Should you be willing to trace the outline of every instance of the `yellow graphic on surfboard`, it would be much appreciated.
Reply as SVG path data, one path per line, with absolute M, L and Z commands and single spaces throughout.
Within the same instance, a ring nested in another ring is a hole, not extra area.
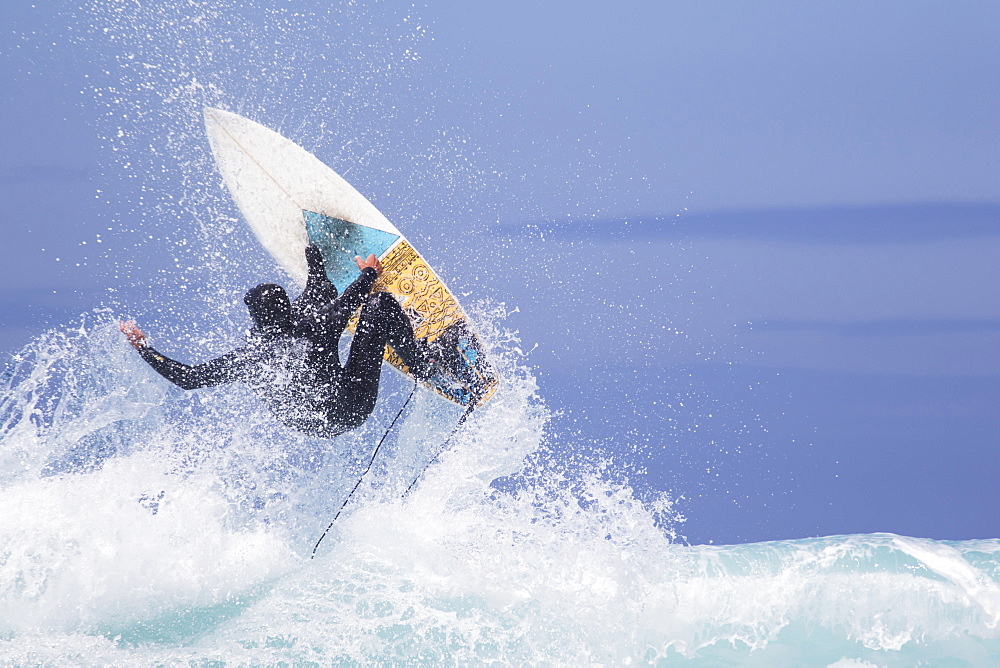
M 353 257 L 373 254 L 380 258 L 384 271 L 373 288 L 394 294 L 410 318 L 417 337 L 426 341 L 438 359 L 437 370 L 426 383 L 441 395 L 461 405 L 480 405 L 492 396 L 500 383 L 459 303 L 429 265 L 392 223 L 339 175 L 308 152 L 276 132 L 236 114 L 215 109 L 205 109 L 206 128 L 217 166 L 253 233 L 291 278 L 301 287 L 308 273 L 303 254 L 306 243 L 315 243 L 323 254 L 328 276 L 341 293 L 359 275 Z M 404 373 L 408 371 L 397 355 L 387 346 L 384 359 Z M 349 326 L 354 332 L 356 317 Z
M 425 261 L 406 241 L 402 240 L 395 248 L 388 252 L 382 263 L 385 271 L 376 283 L 375 288 L 388 291 L 401 298 L 401 305 L 409 312 L 419 314 L 420 320 L 414 323 L 416 337 L 434 341 L 449 327 L 465 319 L 455 299 Z

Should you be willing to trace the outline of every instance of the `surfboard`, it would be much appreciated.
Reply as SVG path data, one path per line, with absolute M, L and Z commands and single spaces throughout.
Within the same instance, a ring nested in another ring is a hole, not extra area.
M 208 107 L 204 113 L 207 134 L 216 165 L 245 220 L 261 244 L 300 289 L 305 283 L 308 271 L 303 251 L 309 242 L 316 244 L 323 253 L 328 276 L 341 293 L 360 275 L 354 257 L 376 254 L 385 269 L 373 288 L 394 294 L 409 317 L 417 337 L 426 341 L 438 356 L 438 371 L 425 383 L 442 396 L 463 406 L 477 406 L 488 400 L 496 392 L 499 380 L 469 320 L 451 291 L 409 241 L 381 212 L 343 178 L 308 151 L 278 133 L 238 114 Z M 384 358 L 398 371 L 409 373 L 401 359 L 387 346 Z M 357 316 L 348 327 L 354 331 Z

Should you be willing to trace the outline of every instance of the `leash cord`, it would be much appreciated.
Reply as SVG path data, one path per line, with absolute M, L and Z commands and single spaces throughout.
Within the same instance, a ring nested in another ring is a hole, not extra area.
M 412 389 L 403 405 L 392 421 L 375 448 L 372 454 L 367 467 L 358 480 L 354 487 L 344 500 L 343 504 L 317 541 L 311 553 L 311 559 L 315 558 L 316 553 L 321 543 L 344 510 L 368 473 L 371 469 L 378 453 L 383 443 L 406 408 L 414 394 L 418 386 L 418 382 L 415 381 Z

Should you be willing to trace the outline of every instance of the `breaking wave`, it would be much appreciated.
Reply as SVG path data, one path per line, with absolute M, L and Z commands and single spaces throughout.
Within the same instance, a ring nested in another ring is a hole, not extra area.
M 47 333 L 19 353 L 8 366 L 0 412 L 0 658 L 14 664 L 59 661 L 118 664 L 222 661 L 236 663 L 319 662 L 694 663 L 738 662 L 857 665 L 901 665 L 946 658 L 984 664 L 1000 657 L 1000 541 L 941 542 L 883 534 L 834 537 L 729 546 L 686 546 L 675 538 L 679 514 L 668 496 L 640 502 L 627 484 L 611 483 L 600 469 L 567 469 L 545 455 L 546 411 L 512 337 L 496 328 L 484 328 L 505 380 L 498 396 L 475 413 L 452 446 L 405 500 L 400 494 L 441 444 L 461 410 L 420 390 L 376 466 L 313 560 L 311 546 L 365 466 L 371 448 L 408 392 L 408 383 L 393 374 L 377 415 L 360 432 L 324 442 L 281 428 L 238 386 L 184 393 L 156 376 L 129 348 L 106 313 L 95 313 L 75 331 Z

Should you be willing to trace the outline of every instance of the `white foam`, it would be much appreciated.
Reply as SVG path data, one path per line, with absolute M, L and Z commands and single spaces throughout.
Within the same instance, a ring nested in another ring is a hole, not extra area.
M 250 592 L 295 564 L 291 551 L 263 527 L 247 530 L 231 522 L 232 510 L 226 498 L 208 481 L 170 475 L 153 455 L 138 454 L 110 460 L 99 470 L 81 474 L 69 474 L 22 482 L 0 491 L 0 555 L 0 633 L 97 631 L 153 618 L 172 610 L 214 606 Z
M 978 661 L 1000 655 L 996 620 L 1000 540 L 948 544 L 888 535 L 854 536 L 719 547 L 675 545 L 663 518 L 677 517 L 668 497 L 643 505 L 626 485 L 609 483 L 600 467 L 567 469 L 544 455 L 547 414 L 533 378 L 509 344 L 493 349 L 503 381 L 497 396 L 473 416 L 405 500 L 399 495 L 441 444 L 461 410 L 427 394 L 419 395 L 400 432 L 312 562 L 306 558 L 313 542 L 351 486 L 402 396 L 389 391 L 374 422 L 348 438 L 319 442 L 283 429 L 236 387 L 190 394 L 164 387 L 135 355 L 116 357 L 117 368 L 96 362 L 128 351 L 110 323 L 100 323 L 22 357 L 28 367 L 12 377 L 0 453 L 31 453 L 0 488 L 0 656 L 9 662 L 74 655 L 118 663 L 229 660 L 247 663 L 304 662 L 434 662 L 619 663 L 681 659 L 693 662 L 884 663 L 884 657 L 957 657 Z M 31 363 L 64 370 L 39 384 Z M 485 328 L 487 341 L 494 345 L 506 336 Z M 23 417 L 55 404 L 40 420 Z M 502 490 L 490 481 L 514 473 Z

